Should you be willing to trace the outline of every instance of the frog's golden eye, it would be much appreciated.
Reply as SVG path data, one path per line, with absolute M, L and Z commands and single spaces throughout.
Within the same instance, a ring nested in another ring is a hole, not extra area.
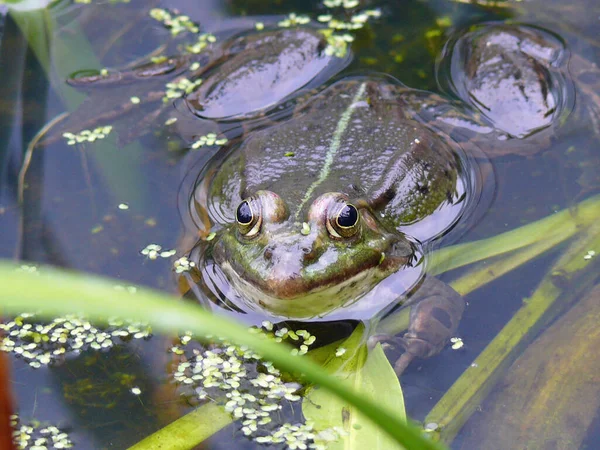
M 354 236 L 360 229 L 360 216 L 357 209 L 354 205 L 347 203 L 343 203 L 337 205 L 337 206 L 328 217 L 327 224 L 327 229 L 331 236 L 335 238 L 348 238 Z
M 241 201 L 236 211 L 236 219 L 238 228 L 240 232 L 244 237 L 251 238 L 259 234 L 262 223 L 262 219 L 259 202 L 252 199 Z

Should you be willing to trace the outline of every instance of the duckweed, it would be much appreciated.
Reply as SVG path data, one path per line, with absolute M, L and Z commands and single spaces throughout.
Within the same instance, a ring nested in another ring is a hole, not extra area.
M 457 337 L 453 337 L 449 340 L 452 344 L 451 348 L 454 350 L 457 350 L 463 347 L 464 345 L 462 338 Z
M 67 433 L 55 426 L 48 425 L 43 427 L 39 421 L 32 421 L 26 424 L 21 422 L 18 415 L 12 415 L 10 418 L 13 431 L 13 440 L 17 449 L 24 450 L 66 449 L 74 446 Z
M 258 443 L 273 444 L 281 443 L 290 448 L 301 449 L 322 448 L 314 442 L 317 435 L 311 423 L 301 424 L 276 424 L 275 420 L 284 403 L 301 401 L 301 396 L 296 393 L 302 386 L 298 383 L 285 381 L 280 371 L 270 362 L 266 361 L 247 347 L 233 345 L 220 339 L 208 349 L 190 351 L 189 345 L 193 340 L 193 334 L 189 332 L 179 337 L 179 344 L 172 347 L 171 352 L 180 355 L 187 355 L 191 353 L 190 357 L 179 363 L 173 376 L 176 383 L 198 400 L 211 399 L 222 403 L 227 411 L 241 423 L 241 432 Z M 315 337 L 305 330 L 292 331 L 284 327 L 273 332 L 274 325 L 266 320 L 262 325 L 262 329 L 252 328 L 251 332 L 264 334 L 265 338 L 277 341 L 289 339 L 302 344 L 303 351 L 294 350 L 294 354 L 306 352 L 311 344 L 315 342 Z M 336 435 L 335 430 L 327 430 Z
M 312 20 L 308 16 L 302 15 L 297 15 L 294 13 L 292 13 L 287 16 L 287 18 L 279 22 L 278 26 L 283 28 L 292 27 L 300 25 L 304 25 L 310 22 Z
M 175 255 L 177 251 L 175 249 L 167 250 L 162 251 L 162 246 L 155 244 L 149 244 L 139 252 L 146 257 L 151 260 L 155 260 L 159 258 L 159 257 L 163 258 L 167 258 L 171 257 Z
M 186 46 L 186 50 L 194 54 L 198 54 L 202 52 L 210 43 L 215 43 L 217 39 L 213 34 L 207 33 L 203 33 L 198 36 L 197 40 L 194 44 Z M 189 68 L 192 70 L 197 70 L 193 68 Z
M 83 130 L 78 133 L 65 132 L 61 135 L 67 140 L 67 145 L 74 145 L 79 143 L 88 142 L 93 142 L 97 140 L 105 138 L 112 130 L 112 126 L 108 125 L 109 126 L 104 126 L 98 127 L 93 130 Z
M 178 259 L 174 262 L 174 269 L 177 274 L 180 274 L 184 272 L 190 271 L 192 268 L 196 266 L 195 262 L 191 261 L 185 256 Z
M 199 79 L 192 81 L 186 78 L 181 78 L 176 81 L 171 83 L 167 83 L 165 87 L 166 88 L 165 95 L 163 98 L 163 102 L 168 102 L 169 100 L 179 98 L 186 94 L 193 92 L 196 88 L 200 86 L 203 80 Z
M 145 339 L 151 337 L 151 330 L 149 326 L 137 322 L 115 319 L 109 319 L 107 328 L 97 328 L 84 318 L 77 315 L 69 315 L 53 319 L 51 322 L 39 322 L 34 313 L 24 313 L 11 320 L 0 324 L 0 328 L 6 335 L 0 339 L 0 350 L 11 353 L 22 358 L 33 368 L 37 368 L 57 362 L 66 356 L 75 355 L 88 349 L 99 350 L 109 349 L 118 344 L 118 340 L 125 341 L 132 339 Z
M 165 9 L 157 8 L 150 9 L 150 16 L 157 21 L 163 24 L 166 28 L 170 29 L 172 35 L 176 36 L 182 32 L 188 32 L 197 33 L 199 29 L 197 24 L 190 20 L 189 16 L 183 15 L 174 15 Z
M 197 149 L 204 146 L 223 145 L 228 142 L 227 138 L 223 138 L 217 139 L 217 135 L 214 133 L 208 133 L 208 134 L 201 136 L 191 146 L 192 149 Z

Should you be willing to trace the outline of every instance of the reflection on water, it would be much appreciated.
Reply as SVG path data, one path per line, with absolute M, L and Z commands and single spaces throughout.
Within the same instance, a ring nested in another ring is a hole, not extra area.
M 134 113 L 111 117 L 109 112 L 139 98 L 142 103 L 166 83 L 164 78 L 119 86 L 77 90 L 63 82 L 69 74 L 86 69 L 132 67 L 169 52 L 175 53 L 182 41 L 148 17 L 149 2 L 133 1 L 129 4 L 73 5 L 63 0 L 51 8 L 47 43 L 53 63 L 40 56 L 43 47 L 28 48 L 25 36 L 11 17 L 2 15 L 0 70 L 0 247 L 1 257 L 54 265 L 120 278 L 122 285 L 147 285 L 174 293 L 178 288 L 171 264 L 192 248 L 198 239 L 197 226 L 190 238 L 189 195 L 203 166 L 216 149 L 185 150 L 200 136 L 219 131 L 232 140 L 242 133 L 236 124 L 220 127 L 192 116 L 183 102 L 165 106 L 159 122 L 155 107 L 162 102 L 149 102 Z M 411 87 L 436 91 L 435 62 L 447 39 L 474 24 L 512 17 L 547 29 L 565 42 L 571 73 L 564 72 L 565 59 L 550 63 L 550 69 L 574 78 L 575 103 L 569 116 L 561 115 L 561 126 L 540 131 L 539 151 L 522 158 L 519 151 L 492 160 L 496 194 L 488 210 L 489 191 L 475 219 L 460 229 L 463 242 L 491 236 L 546 216 L 597 191 L 599 158 L 597 149 L 599 74 L 589 68 L 600 62 L 598 6 L 594 1 L 565 5 L 525 3 L 516 11 L 509 8 L 484 9 L 471 4 L 410 2 L 382 2 L 383 17 L 376 24 L 358 32 L 353 46 L 354 58 L 346 72 L 370 70 L 388 73 Z M 154 337 L 151 341 L 119 347 L 107 353 L 88 352 L 55 367 L 33 370 L 17 357 L 12 361 L 14 390 L 21 416 L 50 421 L 69 429 L 78 448 L 127 447 L 189 410 L 167 379 L 169 338 Z M 536 260 L 467 296 L 468 305 L 458 332 L 467 345 L 459 352 L 447 349 L 434 358 L 414 363 L 401 378 L 409 414 L 419 421 L 510 318 L 536 286 L 554 259 L 554 254 Z M 269 14 L 294 12 L 316 15 L 324 13 L 321 5 L 309 2 L 190 2 L 173 0 L 166 3 L 199 21 L 203 30 L 224 38 L 254 27 L 255 22 L 277 23 Z M 390 298 L 416 284 L 425 266 L 415 263 L 415 267 L 387 278 L 352 307 L 347 318 L 364 318 L 387 308 Z M 507 124 L 519 127 L 511 136 L 521 136 L 545 126 L 564 101 L 571 108 L 555 85 L 542 80 L 533 94 L 526 85 L 521 94 L 546 96 L 546 111 L 509 116 Z M 242 309 L 248 322 L 257 323 L 265 316 L 225 288 L 229 283 L 218 266 L 207 263 L 202 269 L 212 298 L 236 317 Z M 114 124 L 114 132 L 95 142 L 70 147 L 59 134 L 78 122 L 84 128 Z M 82 100 L 86 106 L 54 129 L 55 137 L 32 149 L 29 145 L 41 128 L 67 110 L 75 110 Z M 253 447 L 240 433 L 224 432 L 207 443 L 210 448 Z M 159 244 L 163 250 L 178 249 L 176 256 L 148 260 L 139 252 L 149 244 Z M 476 80 L 471 100 L 481 105 L 483 115 L 490 99 L 479 94 L 489 79 Z M 489 181 L 490 165 L 486 160 L 472 177 Z M 189 297 L 204 297 L 194 279 Z M 587 433 L 589 443 L 598 435 L 597 421 Z M 143 390 L 140 398 L 130 392 L 135 385 Z M 550 6 L 565 8 L 559 13 L 549 13 Z M 163 124 L 170 116 L 179 119 L 169 125 Z

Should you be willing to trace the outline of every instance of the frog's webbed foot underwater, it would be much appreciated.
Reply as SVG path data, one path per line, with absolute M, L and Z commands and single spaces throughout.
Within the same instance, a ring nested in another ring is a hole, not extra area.
M 393 336 L 385 334 L 377 334 L 369 337 L 369 345 L 374 346 L 379 342 L 392 344 L 404 348 L 404 352 L 395 362 L 394 369 L 399 377 L 415 358 L 428 358 L 440 352 L 445 346 L 451 337 L 455 334 L 465 308 L 465 302 L 462 296 L 448 285 L 432 277 L 427 277 L 418 290 L 402 307 L 410 307 L 410 320 L 408 330 L 401 336 Z

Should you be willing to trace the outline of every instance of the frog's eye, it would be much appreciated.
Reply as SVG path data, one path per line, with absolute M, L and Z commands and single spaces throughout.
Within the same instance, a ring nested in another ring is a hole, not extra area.
M 332 211 L 333 213 L 328 217 L 327 226 L 328 231 L 333 238 L 346 238 L 354 236 L 359 231 L 360 227 L 359 219 L 360 217 L 357 208 L 351 204 L 342 203 Z
M 255 236 L 259 233 L 262 222 L 262 219 L 258 202 L 252 200 L 245 200 L 241 202 L 236 211 L 236 219 L 238 228 L 240 232 L 244 237 L 251 238 Z

